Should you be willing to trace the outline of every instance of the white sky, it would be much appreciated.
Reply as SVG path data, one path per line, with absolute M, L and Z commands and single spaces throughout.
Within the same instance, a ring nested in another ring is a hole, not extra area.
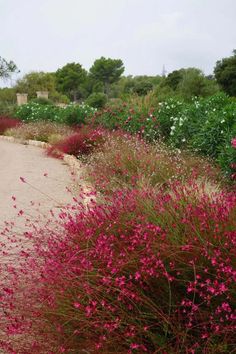
M 231 54 L 236 45 L 236 0 L 0 0 L 0 55 L 6 59 L 15 61 L 21 71 L 21 75 L 30 71 L 54 71 L 69 62 L 78 62 L 88 70 L 92 64 L 94 60 L 102 56 L 122 59 L 126 68 L 125 74 L 138 75 L 144 74 L 151 75 L 161 74 L 164 63 L 168 73 L 182 67 L 198 67 L 208 74 L 212 72 L 216 61 Z

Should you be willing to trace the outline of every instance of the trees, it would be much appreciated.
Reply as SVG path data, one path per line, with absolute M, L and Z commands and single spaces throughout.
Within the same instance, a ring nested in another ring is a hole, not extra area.
M 90 73 L 93 78 L 97 81 L 103 83 L 104 89 L 105 94 L 109 95 L 110 89 L 110 85 L 113 83 L 117 82 L 120 78 L 125 69 L 122 60 L 118 59 L 114 59 L 101 57 L 100 59 L 95 60 L 94 64 L 93 65 L 90 69 Z
M 233 50 L 233 55 L 227 58 L 224 58 L 216 62 L 216 65 L 214 69 L 215 78 L 219 84 L 226 93 L 231 96 L 236 96 L 236 50 Z
M 56 86 L 59 92 L 60 92 L 67 95 L 75 101 L 79 98 L 83 97 L 85 94 L 85 89 L 84 85 L 87 77 L 87 73 L 85 69 L 81 68 L 83 67 L 78 63 L 76 63 L 72 62 L 74 63 L 69 63 L 64 66 L 56 71 Z
M 11 75 L 12 74 L 19 71 L 15 63 L 12 61 L 7 62 L 5 59 L 0 56 L 0 79 L 8 79 Z
M 216 93 L 219 89 L 217 84 L 215 80 L 210 77 L 206 77 L 200 69 L 196 68 L 185 68 L 187 69 L 182 68 L 182 69 L 174 71 L 167 76 L 160 85 L 160 89 L 164 89 L 169 88 L 170 94 L 175 95 L 182 97 L 187 100 L 189 100 L 194 96 L 201 96 L 205 97 Z
M 18 80 L 15 86 L 16 91 L 20 93 L 28 93 L 28 97 L 31 99 L 35 97 L 37 91 L 49 91 L 49 94 L 55 91 L 55 77 L 53 73 L 37 72 L 29 72 L 31 73 L 25 74 L 22 78 Z

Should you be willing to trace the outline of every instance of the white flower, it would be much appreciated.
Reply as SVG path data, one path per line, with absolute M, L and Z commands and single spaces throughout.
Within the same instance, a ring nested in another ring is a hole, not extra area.
M 223 118 L 220 123 L 224 123 L 225 121 Z

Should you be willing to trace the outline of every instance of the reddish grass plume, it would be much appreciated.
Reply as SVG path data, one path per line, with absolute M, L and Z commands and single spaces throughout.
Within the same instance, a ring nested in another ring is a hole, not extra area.
M 105 140 L 105 130 L 100 128 L 94 129 L 88 126 L 83 126 L 82 128 L 76 129 L 75 133 L 67 137 L 63 140 L 53 145 L 47 151 L 48 156 L 60 157 L 61 153 L 66 154 L 70 154 L 76 156 L 76 157 L 91 154 L 95 149 L 99 149 L 103 144 Z
M 0 116 L 0 134 L 2 134 L 8 129 L 16 127 L 22 124 L 22 123 L 19 119 L 7 117 L 8 116 Z

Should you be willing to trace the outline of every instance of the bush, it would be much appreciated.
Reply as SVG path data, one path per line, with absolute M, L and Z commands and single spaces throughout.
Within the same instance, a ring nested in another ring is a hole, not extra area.
M 15 116 L 19 118 L 23 121 L 26 122 L 47 121 L 56 122 L 60 122 L 60 108 L 55 106 L 51 105 L 40 104 L 35 102 L 30 102 L 19 107 L 15 115 Z
M 5 116 L 0 116 L 0 134 L 4 134 L 5 133 L 7 129 L 13 128 L 19 126 L 21 123 L 18 119 L 12 118 Z
M 93 183 L 100 192 L 107 193 L 122 188 L 135 188 L 139 189 L 152 187 L 157 189 L 161 186 L 168 188 L 169 184 L 174 180 L 178 180 L 183 182 L 189 179 L 191 175 L 202 181 L 211 183 L 213 189 L 220 184 L 219 169 L 215 168 L 205 159 L 186 153 L 171 149 L 166 146 L 160 141 L 151 145 L 146 143 L 137 136 L 131 136 L 118 131 L 118 132 L 107 134 L 106 141 L 101 151 L 94 152 L 88 160 L 88 165 L 86 169 L 86 175 L 89 181 Z
M 99 129 L 94 129 L 87 127 L 83 127 L 79 129 L 74 133 L 63 140 L 58 142 L 51 147 L 47 150 L 48 155 L 57 156 L 58 151 L 60 157 L 60 153 L 69 154 L 73 155 L 77 157 L 83 155 L 87 155 L 94 151 L 95 148 L 101 148 L 105 138 L 105 134 L 103 130 Z
M 4 102 L 0 102 L 0 115 L 14 117 L 16 112 L 18 108 L 18 106 L 16 104 Z
M 74 105 L 72 104 L 62 108 L 60 107 L 49 104 L 42 104 L 34 102 L 30 102 L 30 103 L 20 106 L 15 115 L 21 119 L 25 122 L 44 121 L 56 122 L 71 125 L 79 125 L 84 124 L 87 117 L 95 112 L 95 109 L 86 105 Z
M 51 229 L 47 226 L 29 234 L 29 238 L 35 241 L 35 251 L 22 252 L 21 269 L 12 271 L 15 285 L 18 275 L 21 280 L 25 278 L 23 292 L 28 299 L 21 304 L 23 312 L 17 317 L 18 303 L 14 296 L 15 286 L 3 290 L 2 300 L 5 311 L 8 315 L 7 332 L 10 336 L 20 331 L 24 333 L 24 328 L 35 329 L 35 318 L 37 318 L 37 330 L 45 338 L 56 339 L 56 345 L 48 348 L 58 353 L 63 352 L 70 353 L 84 351 L 103 353 L 226 353 L 233 351 L 235 343 L 235 273 L 233 264 L 235 255 L 236 219 L 236 199 L 234 194 L 224 193 L 215 194 L 213 199 L 208 197 L 201 188 L 191 183 L 184 186 L 174 182 L 169 193 L 161 189 L 157 192 L 151 191 L 120 191 L 102 205 L 93 201 L 90 207 L 78 203 L 71 213 L 63 211 L 60 216 L 64 226 Z M 36 346 L 41 344 L 35 336 L 27 333 Z
M 212 157 L 217 158 L 220 152 L 222 144 L 224 145 L 228 135 L 231 133 L 236 120 L 236 104 L 232 102 L 228 102 L 228 103 L 219 108 L 213 107 L 207 113 L 205 121 L 200 125 L 198 130 L 193 137 L 191 144 L 198 151 L 204 154 Z
M 71 104 L 64 108 L 61 108 L 60 113 L 60 121 L 71 126 L 76 125 L 82 125 L 86 123 L 86 120 L 89 116 L 94 114 L 95 110 L 95 109 L 85 104 L 77 105 Z
M 232 181 L 236 181 L 236 124 L 234 124 L 232 131 L 232 133 L 228 135 L 225 140 L 225 144 L 221 147 L 221 150 L 218 157 L 218 161 L 221 167 L 226 173 L 229 178 L 231 178 Z
M 86 100 L 86 104 L 92 107 L 97 108 L 103 108 L 108 100 L 107 95 L 103 94 L 105 93 L 101 93 L 97 92 L 99 93 L 92 93 Z
M 32 103 L 37 103 L 41 105 L 53 105 L 53 102 L 49 99 L 42 97 L 38 97 L 40 98 L 36 98 L 30 101 L 32 102 L 30 103 L 34 102 Z

